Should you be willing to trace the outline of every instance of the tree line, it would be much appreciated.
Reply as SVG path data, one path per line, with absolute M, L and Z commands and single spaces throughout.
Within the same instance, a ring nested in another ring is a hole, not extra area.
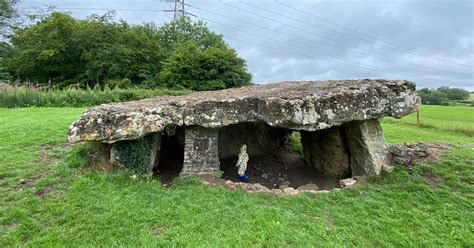
M 434 89 L 424 88 L 417 91 L 417 93 L 421 99 L 423 104 L 438 105 L 449 105 L 450 102 L 455 101 L 462 101 L 466 100 L 470 97 L 470 93 L 464 89 L 456 88 L 452 88 L 445 86 Z
M 175 89 L 206 90 L 214 90 L 242 86 L 251 84 L 251 76 L 246 67 L 246 62 L 231 48 L 224 41 L 222 36 L 210 31 L 203 22 L 193 22 L 187 17 L 160 26 L 150 23 L 138 25 L 131 25 L 122 20 L 117 21 L 113 12 L 102 15 L 93 15 L 85 19 L 76 19 L 66 12 L 52 12 L 31 25 L 13 28 L 12 35 L 0 43 L 0 80 L 14 83 L 27 82 L 51 84 L 58 88 L 77 87 L 83 88 L 92 87 L 126 88 L 130 87 L 155 88 L 159 87 Z

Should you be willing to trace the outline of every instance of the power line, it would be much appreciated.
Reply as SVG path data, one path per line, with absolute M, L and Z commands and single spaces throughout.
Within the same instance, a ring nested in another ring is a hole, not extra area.
M 164 12 L 166 16 L 167 16 L 170 21 L 173 21 L 173 17 L 172 19 L 168 14 L 166 10 L 165 12 Z M 170 2 L 166 1 L 167 6 L 171 9 L 172 9 L 172 6 L 168 3 Z
M 332 61 L 313 56 L 311 56 L 305 53 L 297 53 L 291 52 L 277 48 L 272 47 L 260 44 L 247 41 L 228 37 L 226 37 L 226 39 L 233 40 L 243 43 L 252 45 L 262 47 L 280 52 L 293 55 L 296 54 L 296 55 L 308 57 L 313 58 L 318 60 L 327 61 L 334 63 L 338 63 L 333 61 Z M 408 78 L 416 78 L 426 80 L 430 80 L 434 82 L 437 82 L 444 83 L 447 81 L 442 81 L 433 79 L 421 78 L 417 76 L 408 76 Z M 397 73 L 396 73 L 387 73 L 389 74 L 406 77 L 405 76 Z M 374 70 L 372 71 L 380 72 L 385 74 L 386 72 Z M 363 68 L 367 70 L 369 69 Z
M 155 9 L 126 9 L 108 8 L 90 8 L 74 7 L 66 8 L 56 7 L 53 9 L 66 10 L 85 10 L 104 11 L 134 11 L 153 12 L 164 12 L 167 10 Z
M 302 39 L 327 46 L 345 49 L 342 47 L 336 46 L 322 42 L 314 40 L 309 39 L 305 37 L 290 34 L 280 31 L 267 28 L 267 27 L 256 25 L 250 22 L 245 21 L 235 18 L 227 16 L 208 10 L 194 6 L 195 5 L 185 4 L 188 6 L 196 9 L 202 11 L 206 12 L 222 17 L 242 23 L 256 27 L 261 29 L 268 30 L 283 35 L 300 39 Z M 371 56 L 373 56 L 369 54 L 351 50 L 352 52 L 364 55 Z M 380 59 L 384 59 L 386 58 L 382 58 Z M 210 21 L 213 22 L 215 21 Z M 381 57 L 376 57 L 379 58 Z
M 375 55 L 369 55 L 367 56 L 378 57 L 399 62 L 412 64 L 432 70 L 439 71 L 452 74 L 458 74 L 458 73 L 437 68 L 431 67 L 405 60 L 400 59 L 395 57 L 385 55 L 373 52 L 369 50 L 355 46 L 349 43 L 344 42 L 313 32 L 311 32 L 302 28 L 282 22 L 260 14 L 250 11 L 228 3 L 219 0 L 219 2 L 226 5 L 231 7 L 251 14 L 271 21 L 279 24 L 311 34 L 331 41 L 343 44 L 347 46 L 355 48 Z M 241 2 L 247 5 L 261 10 L 267 12 L 277 15 L 285 17 L 291 19 L 299 21 L 298 19 L 291 17 L 272 11 L 262 8 L 245 2 Z M 337 46 L 337 48 L 353 52 L 360 53 L 360 52 L 350 49 L 343 47 Z
M 289 45 L 284 42 L 267 37 L 257 34 L 238 28 L 214 21 L 207 18 L 202 17 L 195 15 L 194 16 L 202 20 L 214 23 L 233 29 L 264 39 L 283 44 L 285 45 L 303 50 L 306 52 L 308 49 L 300 47 L 293 45 Z M 381 71 L 381 68 L 374 67 L 372 66 L 359 63 L 357 64 L 350 63 L 337 61 L 313 56 L 309 56 L 316 59 L 330 62 L 347 66 L 355 67 L 378 72 L 381 73 L 386 73 L 386 71 Z M 418 78 L 418 79 L 434 81 L 439 82 L 445 82 L 434 79 L 423 77 L 411 74 L 405 73 L 404 75 L 400 74 L 397 75 L 404 76 L 406 75 L 412 78 Z M 281 49 L 266 47 L 271 49 L 283 51 L 287 53 L 307 56 L 307 54 L 301 54 L 290 52 Z M 309 50 L 316 54 L 320 54 L 327 57 L 335 57 L 322 54 L 315 51 Z
M 248 42 L 247 43 L 262 47 L 264 47 L 278 51 L 287 53 L 300 55 L 314 58 L 316 59 L 353 67 L 361 68 L 366 70 L 370 70 L 385 74 L 387 71 L 380 71 L 379 68 L 368 65 L 360 64 L 356 64 L 337 61 L 322 58 L 313 56 L 308 56 L 308 54 L 304 53 L 303 54 L 291 52 L 276 48 L 274 48 L 254 43 Z M 69 9 L 92 10 L 103 10 L 136 11 L 140 11 L 159 12 L 167 10 L 153 9 L 121 9 L 99 8 L 56 8 L 59 9 L 64 9 L 69 10 Z M 185 13 L 195 17 L 215 23 L 250 34 L 258 37 L 276 42 L 285 44 L 287 46 L 284 42 L 273 39 L 256 34 L 237 28 L 224 24 L 213 21 L 206 18 L 196 16 L 188 12 Z M 425 80 L 430 80 L 436 82 L 446 82 L 434 79 L 427 78 L 411 74 L 405 73 L 407 75 L 412 78 L 417 78 Z M 252 24 L 248 22 L 241 21 L 235 18 L 228 17 L 221 15 L 221 16 L 232 19 L 252 25 L 260 28 L 264 28 L 263 27 Z M 242 42 L 247 42 L 240 40 L 226 37 L 227 39 L 236 40 Z M 305 51 L 309 50 L 305 48 L 299 48 Z M 263 16 L 262 17 L 271 20 L 273 19 Z M 322 54 L 318 52 L 312 51 L 317 54 Z M 393 74 L 398 75 L 404 76 L 405 75 L 399 74 Z M 242 8 L 235 7 L 244 11 Z M 332 56 L 324 55 L 323 56 L 330 57 Z M 224 4 L 231 5 L 220 1 Z M 282 32 L 283 34 L 288 35 L 288 34 Z M 191 7 L 197 8 L 198 7 L 192 6 Z M 265 29 L 270 30 L 272 29 L 265 28 Z M 187 4 L 185 4 L 189 6 L 191 5 Z M 274 22 L 281 23 L 276 21 Z M 290 46 L 296 47 L 292 45 Z
M 405 52 L 416 55 L 434 59 L 436 60 L 454 64 L 471 68 L 472 66 L 452 61 L 440 58 L 429 56 L 424 55 L 418 52 L 412 50 L 384 40 L 378 38 L 374 36 L 370 35 L 349 27 L 342 25 L 330 20 L 308 12 L 294 7 L 290 5 L 284 3 L 277 0 L 274 1 L 279 4 L 313 17 L 326 22 L 354 32 L 366 37 L 373 39 L 374 41 L 378 41 L 377 44 L 378 44 Z M 366 41 L 368 41 L 365 39 L 361 39 Z M 351 35 L 351 37 L 355 37 L 353 36 Z M 360 39 L 362 38 L 357 38 Z M 387 44 L 382 44 L 385 43 Z
M 264 39 L 283 44 L 287 46 L 292 46 L 302 50 L 307 50 L 311 51 L 316 54 L 323 55 L 323 56 L 337 58 L 332 56 L 322 54 L 322 53 L 312 50 L 307 49 L 305 48 L 292 45 L 288 45 L 287 43 L 271 38 L 267 37 L 257 34 L 238 28 L 229 25 L 214 21 L 204 17 L 198 16 L 196 15 L 197 18 L 220 25 L 236 30 Z M 349 65 L 351 66 L 369 68 L 374 69 L 378 69 L 372 66 L 359 63 L 360 64 L 353 64 L 345 63 L 345 65 Z M 330 61 L 336 63 L 342 63 L 340 62 Z

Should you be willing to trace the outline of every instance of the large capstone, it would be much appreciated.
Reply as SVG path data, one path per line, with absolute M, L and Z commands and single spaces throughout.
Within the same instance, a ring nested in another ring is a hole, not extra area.
M 385 116 L 400 118 L 419 109 L 420 99 L 416 94 L 414 82 L 400 80 L 366 80 L 310 81 L 287 82 L 260 85 L 209 92 L 198 92 L 183 96 L 166 96 L 123 103 L 105 104 L 88 110 L 75 122 L 69 127 L 68 138 L 69 142 L 98 141 L 105 143 L 119 143 L 112 150 L 112 161 L 123 163 L 138 158 L 144 171 L 149 171 L 161 161 L 160 154 L 166 154 L 161 146 L 175 140 L 177 151 L 184 149 L 184 162 L 181 176 L 215 173 L 219 171 L 219 158 L 236 157 L 241 146 L 247 144 L 249 156 L 268 153 L 285 144 L 290 133 L 294 131 L 301 131 L 306 162 L 323 173 L 343 178 L 351 175 L 378 174 L 389 160 L 380 125 L 378 120 Z M 126 141 L 142 140 L 143 136 L 151 141 L 140 147 L 149 147 L 150 152 L 142 152 L 142 156 L 130 156 L 129 152 L 134 143 Z M 173 130 L 184 130 L 178 138 L 171 139 L 174 135 Z
M 69 128 L 68 138 L 69 142 L 92 141 L 100 141 L 108 143 L 113 143 L 119 140 L 126 140 L 137 139 L 150 133 L 161 132 L 169 125 L 182 126 L 200 126 L 210 128 L 217 128 L 245 122 L 263 122 L 273 127 L 279 127 L 296 130 L 314 131 L 340 125 L 347 122 L 358 120 L 380 119 L 385 116 L 400 118 L 418 109 L 420 100 L 416 93 L 414 84 L 409 81 L 365 80 L 345 80 L 341 81 L 308 81 L 276 83 L 208 92 L 198 92 L 184 96 L 167 96 L 123 103 L 105 104 L 88 110 L 75 122 Z

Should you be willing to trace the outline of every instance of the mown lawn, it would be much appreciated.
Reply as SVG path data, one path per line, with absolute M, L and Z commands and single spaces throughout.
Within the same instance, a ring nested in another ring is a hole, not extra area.
M 46 108 L 0 109 L 0 247 L 24 245 L 29 246 L 152 246 L 163 245 L 208 246 L 425 246 L 474 246 L 474 138 L 456 127 L 473 131 L 474 108 L 424 106 L 421 113 L 424 126 L 420 128 L 413 124 L 413 115 L 401 120 L 386 119 L 383 124 L 387 141 L 391 143 L 418 141 L 449 142 L 455 144 L 455 149 L 446 155 L 444 160 L 432 165 L 418 165 L 412 174 L 399 167 L 392 173 L 373 178 L 364 186 L 326 194 L 290 196 L 285 197 L 263 194 L 251 194 L 206 186 L 195 180 L 177 180 L 171 188 L 161 188 L 159 181 L 142 179 L 132 180 L 127 171 L 109 173 L 73 167 L 84 166 L 78 159 L 80 150 L 63 147 L 68 126 L 85 109 L 75 108 Z

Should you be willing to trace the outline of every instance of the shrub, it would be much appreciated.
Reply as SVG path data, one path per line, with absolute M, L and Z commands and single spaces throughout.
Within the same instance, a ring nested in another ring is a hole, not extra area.
M 19 107 L 83 107 L 93 106 L 105 103 L 118 102 L 142 99 L 165 95 L 182 95 L 191 92 L 187 90 L 180 90 L 158 89 L 151 90 L 134 88 L 134 89 L 95 90 L 90 89 L 82 90 L 72 89 L 45 91 L 34 91 L 30 89 L 23 89 L 6 92 L 0 92 L 0 107 L 6 107 L 10 108 Z
M 131 87 L 132 86 L 132 82 L 130 79 L 126 78 L 119 80 L 110 80 L 106 81 L 105 86 L 110 88 L 111 89 L 126 89 Z

